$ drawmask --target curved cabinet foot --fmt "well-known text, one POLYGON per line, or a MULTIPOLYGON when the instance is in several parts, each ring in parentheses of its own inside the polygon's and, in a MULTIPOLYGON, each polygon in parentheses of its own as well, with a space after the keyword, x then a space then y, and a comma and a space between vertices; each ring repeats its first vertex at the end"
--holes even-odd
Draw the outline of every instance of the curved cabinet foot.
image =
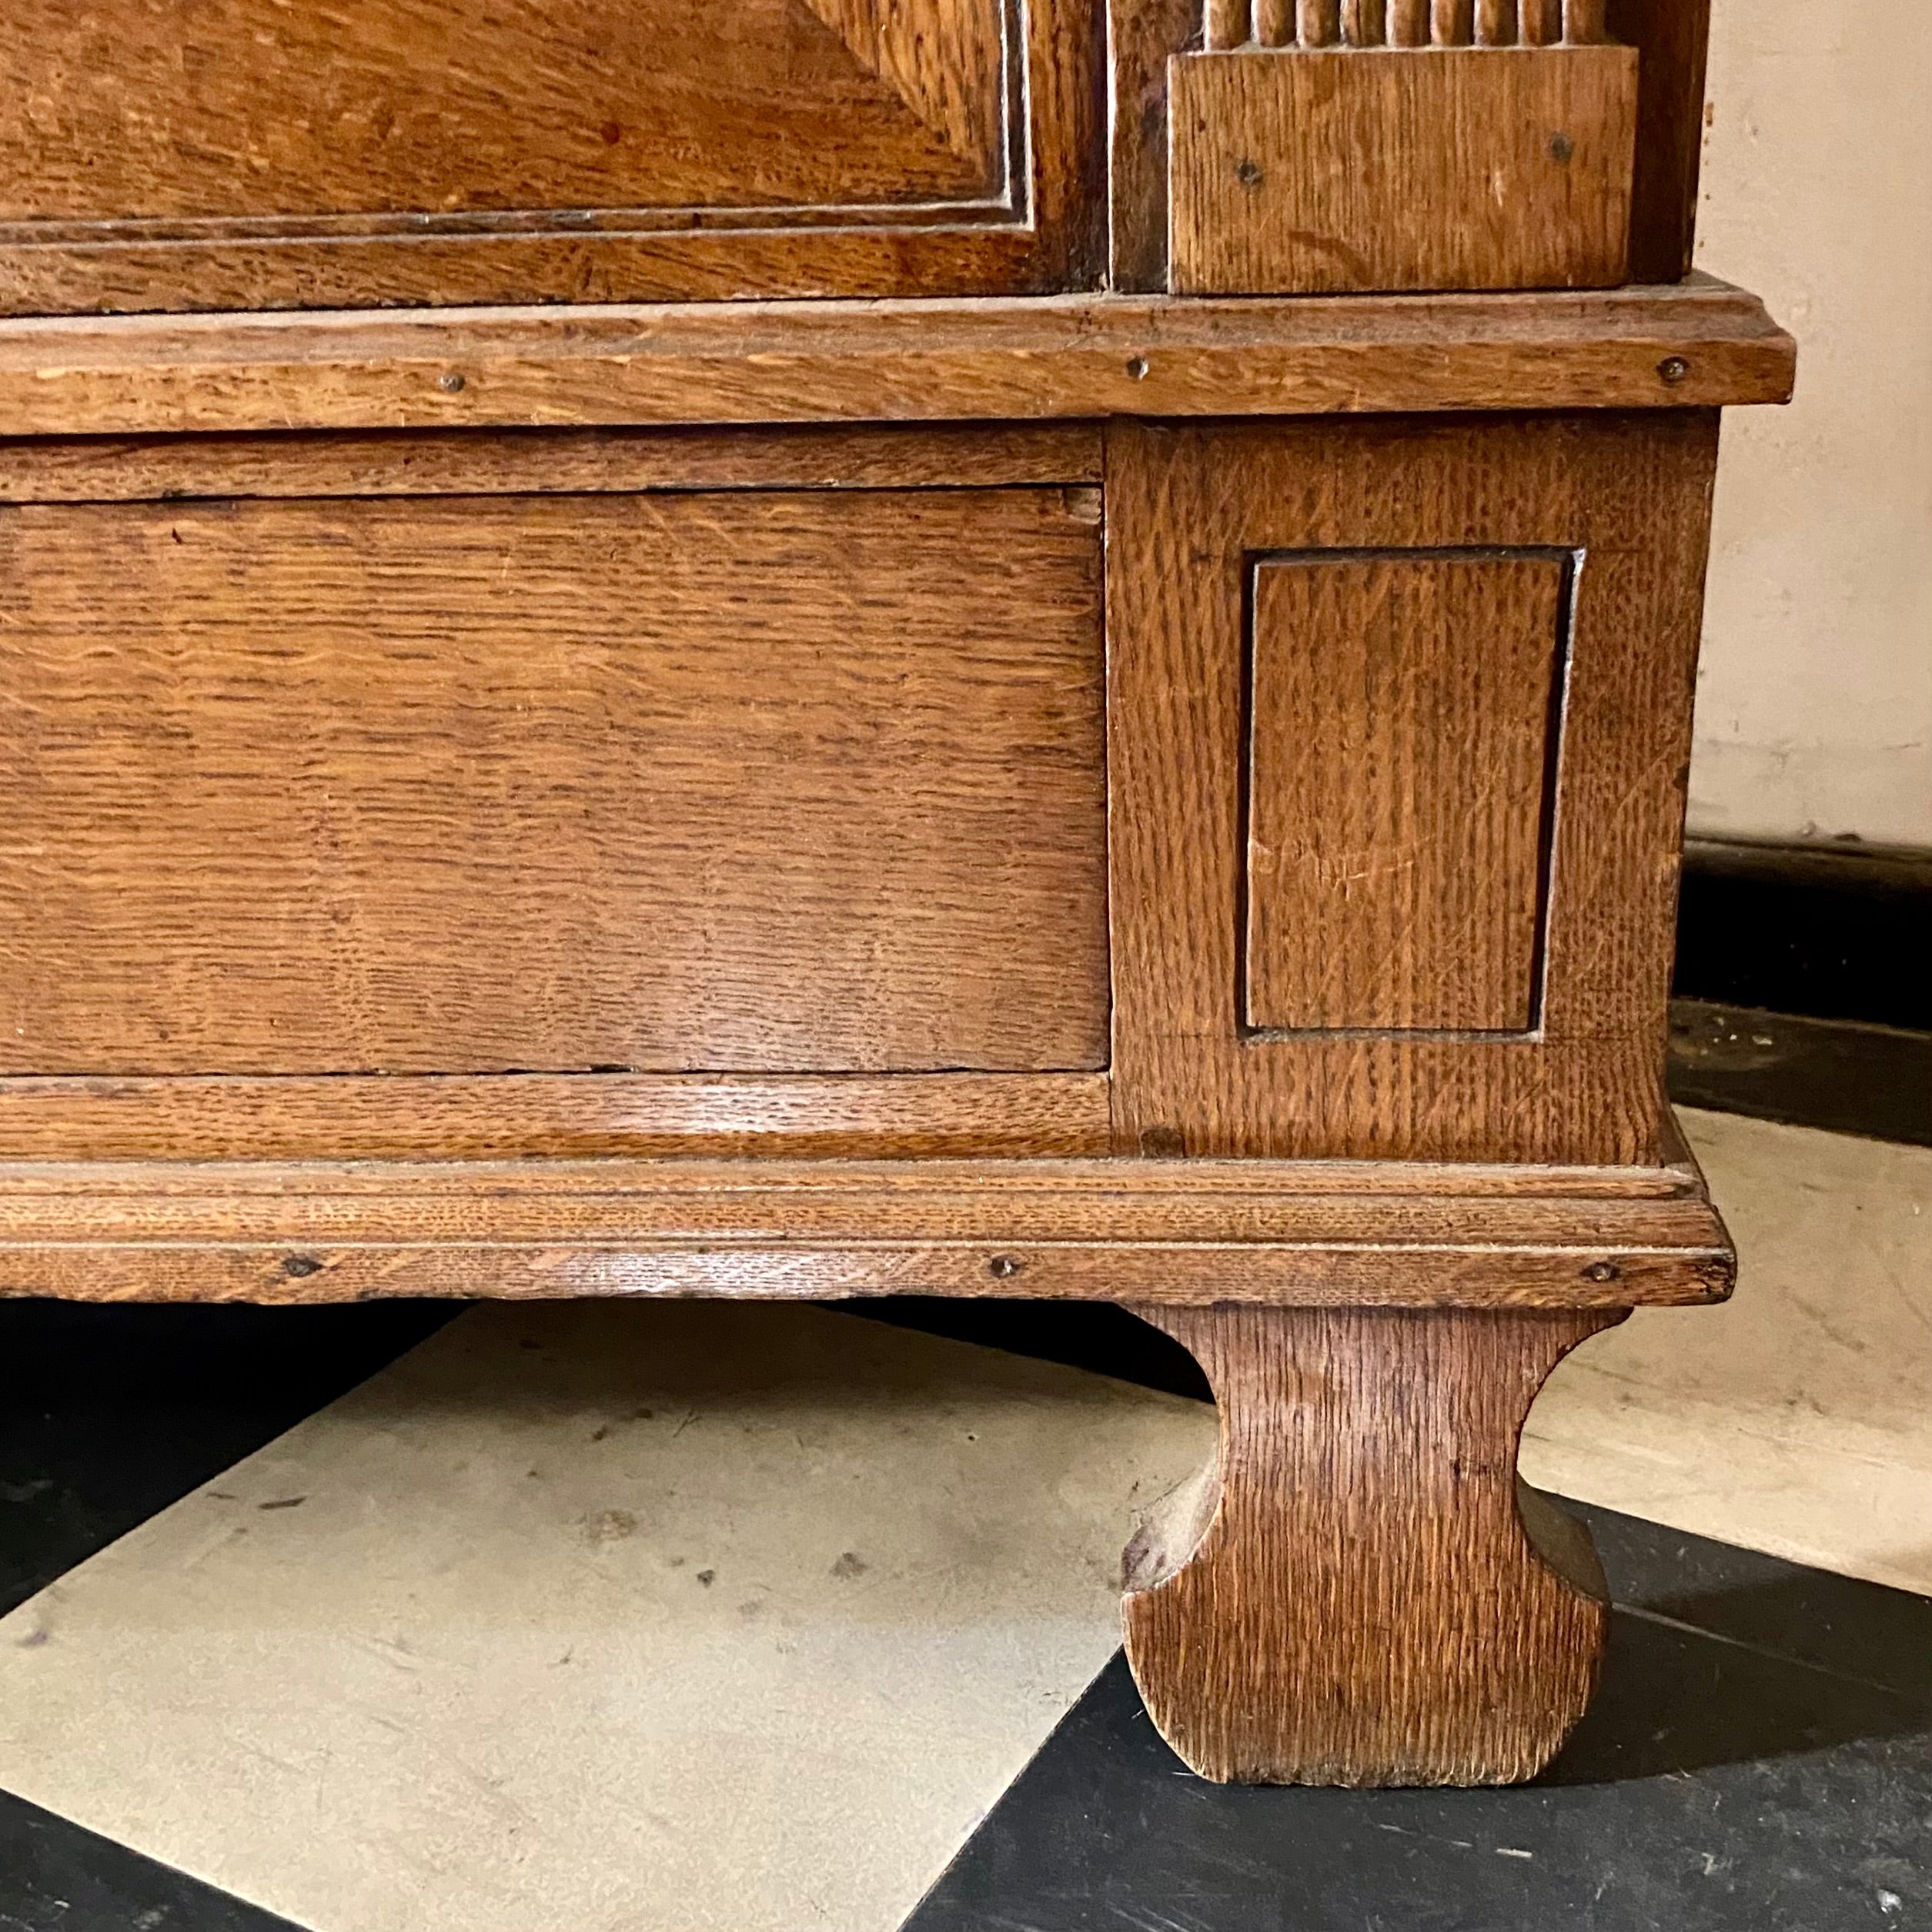
POLYGON ((1539 1387, 1563 1355, 1624 1312, 1345 1309, 1222 1305, 1135 1309, 1191 1349, 1214 1385, 1222 1419, 1218 1461, 1145 1522, 1126 1553, 1126 1653, 1154 1723, 1186 1763, 1215 1781, 1372 1786, 1502 1783, 1529 1778, 1549 1760, 1583 1713, 1594 1690, 1609 1619, 1602 1578, 1586 1531, 1535 1492, 1520 1490, 1515 1468, 1520 1428, 1539 1387))

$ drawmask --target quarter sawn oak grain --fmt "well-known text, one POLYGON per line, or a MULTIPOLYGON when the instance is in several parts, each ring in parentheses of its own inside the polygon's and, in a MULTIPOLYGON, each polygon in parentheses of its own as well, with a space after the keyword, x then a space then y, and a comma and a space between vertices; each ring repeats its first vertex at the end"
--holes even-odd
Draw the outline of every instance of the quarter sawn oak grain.
POLYGON ((1504 556, 1468 552, 1405 556, 1307 555, 1258 563, 1249 599, 1245 1024, 1256 1029, 1528 1032, 1536 1010, 1543 841, 1552 808, 1552 702, 1567 641, 1560 633, 1572 560, 1558 554, 1504 556))
POLYGON ((1450 47, 1412 51, 1327 49, 1197 55, 1176 59, 1172 78, 1172 287, 1190 294, 1613 287, 1626 277, 1636 104, 1637 56, 1626 47, 1569 46, 1547 48, 1450 47))
POLYGON ((28 505, 0 512, 0 608, 7 628, 10 703, 0 726, 9 835, 0 857, 0 1073, 119 1075, 683 1070, 771 1071, 1082 1069, 1105 1064, 1107 1014, 1098 510, 1061 489, 28 505))
POLYGON ((1694 1172, 1118 1160, 712 1160, 0 1162, 0 1292, 88 1298, 335 1302, 373 1295, 551 1296, 590 1294, 814 1296, 912 1292, 1330 1305, 1623 1307, 1722 1299, 1731 1282, 1729 1247, 1694 1172))
POLYGON ((0 311, 17 313, 962 293, 1083 287, 1098 279, 1103 216, 1095 24, 1087 0, 339 0, 328 7, 266 1, 19 0, 0 15, 0 89, 15 110, 0 122, 0 311))
POLYGON ((1127 1553, 1127 1654, 1155 1724, 1193 1770, 1217 1781, 1416 1786, 1509 1783, 1531 1777, 1553 1757, 1591 1698, 1609 1622, 1603 1580, 1586 1534, 1539 1497, 1519 1513, 1516 1440, 1537 1389, 1565 1352, 1621 1317, 1615 1313, 1142 1308, 1138 1312, 1189 1348, 1208 1374, 1222 1412, 1217 1464, 1147 1524, 1127 1553), (1532 1541, 1524 1518, 1546 1523, 1542 1548, 1532 1541))
MULTIPOLYGON (((1716 440, 1715 417, 1692 413, 1287 424, 1114 426, 1108 442, 1110 850, 1117 1145, 1202 1155, 1629 1162, 1656 1158, 1673 917, 1716 440), (1269 552, 1502 550, 1572 552, 1578 558, 1561 730, 1539 1026, 1520 1038, 1341 1032, 1244 1038, 1241 1000, 1243 639, 1250 559, 1269 552)), ((1345 901, 1329 901, 1333 931, 1315 918, 1300 934, 1305 948, 1364 944, 1345 901)), ((1439 750, 1419 746, 1416 764, 1375 784, 1417 782, 1439 750)), ((1524 761, 1513 757, 1502 774, 1472 772, 1471 785, 1514 783, 1524 761)), ((1425 927, 1398 943, 1449 948, 1425 927)), ((1319 847, 1335 828, 1309 826, 1300 834, 1319 847)), ((1396 961, 1385 982, 1401 984, 1410 968, 1396 961)), ((1492 985, 1448 996, 1493 998, 1492 985)))
POLYGON ((1600 292, 1269 299, 1265 287, 1619 278, 1626 226, 1640 274, 1676 284, 1689 259, 1704 0, 23 0, 1 18, 0 570, 0 1294, 289 1303, 391 1296, 1014 1295, 1126 1302, 1197 1351, 1222 1405, 1222 1453, 1129 1553, 1127 1642, 1152 1715, 1205 1775, 1344 1783, 1506 1780, 1542 1763, 1588 1697, 1604 1620, 1588 1539, 1513 1484, 1516 1435, 1539 1379, 1565 1349, 1633 1307, 1722 1300, 1734 1258, 1660 1092, 1663 998, 1717 408, 1790 394, 1793 348, 1751 297, 1709 281, 1600 292), (1601 47, 1606 18, 1641 57, 1640 165, 1629 179, 1629 48, 1601 47))

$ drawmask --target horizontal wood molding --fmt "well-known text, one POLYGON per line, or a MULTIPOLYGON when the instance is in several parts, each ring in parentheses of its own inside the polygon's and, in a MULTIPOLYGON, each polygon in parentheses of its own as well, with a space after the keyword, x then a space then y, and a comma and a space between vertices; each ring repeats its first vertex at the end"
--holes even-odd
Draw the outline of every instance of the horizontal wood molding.
POLYGON ((342 1300, 376 1295, 539 1295, 696 1294, 814 1297, 907 1292, 1319 1305, 1613 1307, 1722 1299, 1732 1279, 1728 1242, 1693 1171, 1419 1168, 1405 1173, 1362 1164, 1101 1162, 644 1162, 0 1165, 0 1292, 102 1299, 342 1300))
POLYGON ((132 0, 75 9, 59 0, 20 0, 0 22, 0 83, 28 109, 0 132, 0 309, 12 313, 1016 292, 1081 286, 1098 278, 1102 216, 1093 0, 739 0, 722 9, 680 0, 537 0, 506 10, 402 0, 345 0, 325 10, 256 0, 208 0, 179 20, 132 0))
POLYGON ((791 1077, 593 1074, 299 1078, 0 1078, 0 1160, 130 1161, 499 1159, 516 1158, 786 1156, 923 1159, 963 1156, 1073 1156, 1105 1153, 1110 1142, 1109 1084, 1105 1074, 984 1075, 951 1073, 791 1077))
POLYGON ((1311 415, 1410 411, 1702 407, 1788 399, 1796 349, 1754 298, 1704 277, 1677 287, 1589 293, 1335 298, 1319 303, 1079 296, 1030 301, 697 304, 553 311, 0 320, 0 436, 526 426, 1311 415))
POLYGON ((0 441, 0 503, 132 501, 201 498, 355 496, 960 488, 1061 484, 1092 486, 1101 482, 1102 434, 1098 424, 1056 423, 1034 425, 804 425, 787 428, 528 430, 480 435, 463 430, 73 437, 0 441))
POLYGON ((1048 488, 22 504, 0 510, 0 592, 12 701, 0 725, 9 836, 0 855, 0 962, 13 1022, 0 1032, 0 1073, 116 1075, 647 1071, 1052 1071, 1104 1068, 1108 1055, 1099 510, 1096 492, 1048 488))

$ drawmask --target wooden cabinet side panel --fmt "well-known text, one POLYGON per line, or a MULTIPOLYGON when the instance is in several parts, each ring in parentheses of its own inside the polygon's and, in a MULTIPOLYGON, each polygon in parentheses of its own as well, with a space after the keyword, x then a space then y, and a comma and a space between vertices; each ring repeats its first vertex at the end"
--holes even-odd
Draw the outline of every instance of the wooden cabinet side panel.
MULTIPOLYGON (((1108 436, 1109 690, 1116 1143, 1124 1148, 1196 1154, 1643 1162, 1658 1158, 1665 1011, 1716 437, 1714 415, 1690 412, 1647 418, 1612 415, 1244 426, 1119 426, 1108 436), (1533 1035, 1493 1041, 1382 1035, 1245 1038, 1239 1008, 1244 580, 1255 553, 1275 550, 1474 547, 1573 549, 1579 557, 1551 863, 1543 1014, 1533 1035)), ((1318 924, 1302 943, 1328 943, 1318 924)))
POLYGON ((1607 0, 1607 25, 1613 38, 1640 49, 1640 91, 1629 272, 1635 282, 1659 284, 1677 282, 1691 272, 1704 125, 1706 58, 1710 23, 1710 0, 1607 0))

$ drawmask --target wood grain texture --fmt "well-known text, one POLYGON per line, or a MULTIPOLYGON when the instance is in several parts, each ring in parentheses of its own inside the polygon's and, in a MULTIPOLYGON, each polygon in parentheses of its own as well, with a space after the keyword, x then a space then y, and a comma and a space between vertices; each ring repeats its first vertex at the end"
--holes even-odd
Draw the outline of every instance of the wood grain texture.
POLYGON ((154 0, 22 0, 0 20, 0 82, 22 109, 0 132, 0 308, 11 313, 1018 290, 1085 285, 1098 273, 1097 36, 1088 0, 751 0, 722 8, 698 0, 533 0, 506 8, 467 0, 342 0, 325 9, 257 0, 202 0, 188 14, 154 0))
POLYGON ((1296 39, 1300 46, 1310 48, 1338 45, 1341 38, 1341 0, 1295 0, 1296 39))
POLYGON ((1252 1028, 1437 1030, 1528 1033, 1535 1022, 1545 832, 1549 816, 1553 717, 1570 560, 1555 555, 1388 555, 1268 560, 1256 566, 1252 591, 1246 805, 1246 1024, 1252 1028))
POLYGON ((1710 1302, 1730 1292, 1730 1245, 1693 1172, 1050 1159, 841 1162, 769 1159, 0 1163, 0 1292, 115 1299, 336 1301, 390 1294, 533 1296, 592 1294, 814 1296, 907 1292, 1321 1305, 1606 1307, 1710 1302))
POLYGON ((203 0, 189 12, 130 0, 12 0, 0 28, 0 85, 28 111, 8 118, 0 139, 0 223, 179 224, 527 211, 816 207, 849 202, 992 200, 1001 189, 1004 96, 1000 1, 738 0, 726 8, 693 0, 547 0, 489 10, 460 0, 334 0, 329 7, 289 8, 270 0, 203 0), (929 55, 925 82, 891 71, 916 37, 929 55))
POLYGON ((1295 37, 1296 0, 1253 0, 1251 41, 1262 47, 1277 48, 1293 45, 1295 37))
POLYGON ((1521 37, 1526 45, 1537 46, 1559 45, 1563 36, 1562 0, 1520 0, 1519 19, 1521 37))
POLYGON ((1154 1723, 1191 1768, 1215 1781, 1357 1786, 1502 1784, 1530 1777, 1553 1757, 1592 1697, 1609 1621, 1602 1573, 1579 1525, 1534 1543, 1524 1519, 1554 1509, 1541 1498, 1519 1512, 1517 1439, 1535 1392, 1564 1353, 1619 1318, 1602 1313, 1150 1308, 1137 1311, 1189 1348, 1208 1374, 1222 1412, 1216 1465, 1143 1528, 1127 1553, 1125 1625, 1128 1657, 1154 1723))
POLYGON ((530 430, 482 434, 468 431, 55 438, 0 443, 0 503, 96 502, 219 498, 917 489, 1025 484, 1099 485, 1102 479, 1102 436, 1095 424, 913 426, 812 425, 786 429, 530 430))
POLYGON ((1419 48, 1429 44, 1431 7, 1429 0, 1388 0, 1388 44, 1392 46, 1419 48))
POLYGON ((1105 1065, 1108 1015, 1098 500, 1091 491, 1011 490, 26 505, 0 513, 0 615, 8 641, 8 707, 0 747, 8 836, 0 858, 0 1072, 95 1074, 1074 1069, 1105 1065))
POLYGON ((106 1078, 0 1078, 0 1159, 55 1161, 483 1160, 724 1156, 903 1159, 1104 1155, 1111 1142, 1109 1084, 1105 1074, 898 1074, 791 1077, 628 1074, 106 1078))
POLYGON ((1600 44, 1606 38, 1606 0, 1563 0, 1564 39, 1567 44, 1583 45, 1600 44))
POLYGON ((1343 38, 1349 45, 1358 47, 1376 46, 1385 44, 1387 28, 1387 0, 1342 0, 1341 18, 1343 38))
POLYGON ((1611 0, 1606 12, 1606 28, 1614 39, 1639 48, 1641 64, 1629 269, 1633 278, 1646 282, 1673 283, 1692 272, 1704 124, 1706 71, 1710 16, 1710 0, 1611 0))
POLYGON ((1204 0, 1202 32, 1205 42, 1209 47, 1228 48, 1245 45, 1252 36, 1252 8, 1250 0, 1204 0))
POLYGON ((1518 14, 1516 0, 1477 0, 1475 22, 1475 38, 1477 45, 1488 46, 1509 46, 1518 44, 1518 14))
POLYGON ((1669 964, 1716 434, 1712 416, 1674 415, 1262 426, 1116 425, 1108 431, 1108 572, 1114 1063, 1117 1145, 1197 1154, 1639 1162, 1656 1158, 1669 964), (1541 1028, 1529 1039, 1352 1037, 1242 1038, 1238 986, 1243 602, 1248 559, 1267 550, 1498 547, 1580 551, 1553 847, 1541 1028))
POLYGON ((1481 410, 1710 407, 1789 399, 1796 349, 1754 298, 1701 276, 1670 290, 1268 301, 1076 296, 1028 302, 726 304, 577 309, 563 328, 553 312, 0 320, 0 436, 266 430, 1018 419, 1481 410))
POLYGON ((1110 97, 1108 190, 1111 289, 1127 293, 1160 292, 1167 286, 1168 132, 1168 80, 1173 53, 1197 44, 1238 46, 1246 38, 1248 9, 1245 1, 1224 21, 1209 12, 1204 22, 1201 0, 1108 0, 1110 97))
MULTIPOLYGON (((876 76, 951 152, 975 164, 988 186, 998 182, 1009 160, 1011 82, 1020 76, 1007 68, 1005 40, 1009 22, 998 0, 803 0, 803 4, 835 35, 839 43, 867 74, 876 76)), ((740 11, 704 8, 710 29, 741 35, 745 22, 740 11)), ((802 92, 795 71, 780 77, 778 99, 794 102, 802 92)), ((707 77, 715 84, 727 77, 742 89, 744 75, 714 66, 707 77)))
POLYGON ((1237 53, 1179 56, 1170 75, 1173 287, 1194 294, 1611 287, 1625 279, 1636 109, 1636 56, 1625 47, 1469 48, 1466 45, 1389 56, 1305 49, 1292 60, 1237 53))

